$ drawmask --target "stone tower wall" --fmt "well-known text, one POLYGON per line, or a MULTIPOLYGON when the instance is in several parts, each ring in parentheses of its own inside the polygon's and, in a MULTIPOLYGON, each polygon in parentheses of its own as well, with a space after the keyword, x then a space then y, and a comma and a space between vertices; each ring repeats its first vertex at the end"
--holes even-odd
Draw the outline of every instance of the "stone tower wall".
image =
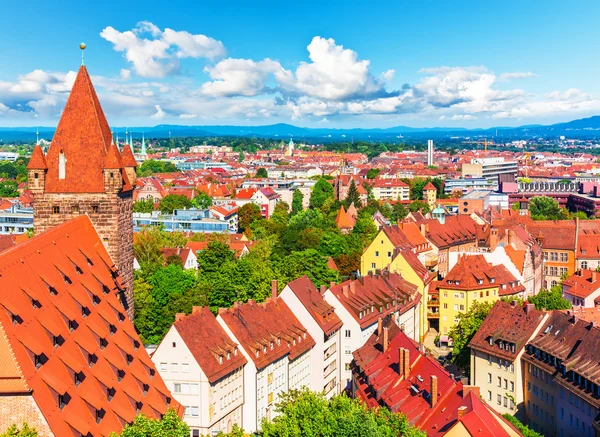
POLYGON ((118 269, 121 277, 126 285, 126 289, 123 303, 129 316, 133 321, 133 216, 133 206, 132 191, 124 193, 33 193, 34 221, 34 229, 36 235, 75 217, 85 213, 89 216, 108 252, 118 269))

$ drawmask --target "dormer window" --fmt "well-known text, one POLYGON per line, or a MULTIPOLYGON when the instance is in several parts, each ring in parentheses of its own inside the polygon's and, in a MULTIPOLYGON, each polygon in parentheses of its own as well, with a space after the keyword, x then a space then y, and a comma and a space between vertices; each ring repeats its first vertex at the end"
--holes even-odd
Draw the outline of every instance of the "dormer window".
POLYGON ((259 355, 259 350, 257 349, 255 353, 255 355, 258 359, 259 355))
POLYGON ((499 347, 502 351, 504 348, 504 344, 501 340, 499 343, 499 347))
POLYGON ((270 348, 272 351, 274 347, 274 343, 272 340, 270 343, 270 348))
POLYGON ((492 346, 493 346, 493 337, 489 337, 489 345, 492 346))
POLYGON ((483 284, 483 280, 482 279, 478 279, 477 282, 479 285, 483 284))
POLYGON ((223 355, 219 355, 219 364, 223 364, 223 355))
POLYGON ((458 279, 456 282, 455 280, 455 285, 460 285, 460 281, 458 279))
POLYGON ((495 278, 490 278, 489 282, 490 280, 490 283, 495 283, 495 278))
POLYGON ((265 355, 267 350, 266 346, 263 346, 263 352, 265 355))
POLYGON ((277 345, 279 346, 281 342, 280 339, 280 337, 278 337, 277 340, 277 345))
POLYGON ((62 180, 66 178, 66 158, 63 150, 62 149, 59 153, 59 159, 58 178, 62 180))
POLYGON ((227 360, 231 359, 231 353, 229 350, 227 353, 227 360))

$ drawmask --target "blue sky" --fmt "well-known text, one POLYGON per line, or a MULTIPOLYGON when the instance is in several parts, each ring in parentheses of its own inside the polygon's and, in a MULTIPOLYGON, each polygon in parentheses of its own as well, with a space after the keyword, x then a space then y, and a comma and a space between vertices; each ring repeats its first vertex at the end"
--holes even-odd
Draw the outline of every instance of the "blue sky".
POLYGON ((455 126, 474 127, 550 123, 600 114, 600 97, 597 19, 600 14, 600 1, 526 1, 449 1, 339 2, 328 1, 278 2, 216 2, 148 1, 140 5, 128 2, 62 2, 30 1, 25 8, 17 2, 5 3, 0 19, 0 126, 55 125, 80 62, 79 41, 86 41, 86 62, 111 125, 197 124, 267 124, 283 122, 306 126, 354 127, 423 126, 455 126))

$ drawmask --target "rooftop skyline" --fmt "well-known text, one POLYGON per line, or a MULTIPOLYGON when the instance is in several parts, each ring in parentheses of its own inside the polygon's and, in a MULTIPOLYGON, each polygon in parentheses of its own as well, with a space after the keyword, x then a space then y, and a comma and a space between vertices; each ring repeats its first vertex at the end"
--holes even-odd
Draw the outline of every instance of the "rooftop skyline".
POLYGON ((0 19, 0 50, 3 67, 0 76, 0 126, 56 125, 80 64, 79 42, 86 42, 85 59, 110 125, 203 124, 257 125, 284 122, 301 126, 356 127, 422 126, 481 127, 558 122, 600 114, 600 87, 593 77, 599 61, 590 55, 600 41, 593 19, 600 10, 600 5, 590 0, 568 9, 559 1, 544 2, 544 8, 531 2, 476 3, 467 1, 459 6, 438 1, 424 5, 392 3, 375 8, 358 2, 306 2, 299 6, 260 1, 249 4, 230 2, 192 7, 187 2, 147 2, 143 8, 119 2, 108 2, 101 7, 67 1, 59 8, 34 0, 30 7, 35 14, 23 14, 18 4, 7 4, 0 19))

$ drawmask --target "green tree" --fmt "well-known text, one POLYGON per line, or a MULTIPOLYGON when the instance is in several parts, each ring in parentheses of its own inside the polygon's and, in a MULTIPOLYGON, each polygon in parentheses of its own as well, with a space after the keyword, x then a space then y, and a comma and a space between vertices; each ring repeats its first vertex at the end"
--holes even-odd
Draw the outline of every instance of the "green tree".
POLYGON ((166 245, 163 233, 159 228, 153 227, 147 227, 137 233, 133 247, 135 256, 143 272, 153 272, 163 264, 163 257, 162 250, 166 245))
POLYGON ((344 203, 346 207, 349 207, 353 202, 356 208, 360 208, 362 205, 361 198, 360 200, 360 195, 356 186, 354 180, 351 180, 347 196, 344 203))
POLYGON ((4 433, 0 434, 0 437, 38 437, 38 434, 35 428, 30 427, 27 423, 23 423, 22 427, 20 429, 14 424, 9 427, 4 433))
POLYGON ((256 178, 268 178, 268 174, 267 170, 263 167, 259 167, 255 175, 256 178))
POLYGON ((524 437, 543 437, 543 436, 522 423, 514 416, 510 414, 506 413, 502 415, 504 419, 511 423, 524 437))
POLYGON ((16 181, 9 180, 4 181, 0 182, 0 197, 19 197, 18 184, 16 181))
POLYGON ((366 175, 366 178, 369 179, 373 179, 377 178, 377 177, 381 171, 381 169, 377 168, 372 168, 370 169, 369 169, 366 175))
POLYGON ((562 283, 560 283, 548 290, 543 289, 537 294, 528 298, 529 302, 535 305, 537 310, 544 308, 547 310, 563 310, 572 308, 571 302, 563 298, 562 293, 562 283))
POLYGON ((312 392, 305 388, 301 390, 294 390, 281 394, 281 400, 276 406, 276 411, 280 413, 272 422, 263 418, 261 437, 279 437, 283 436, 296 437, 308 436, 333 437, 367 436, 388 437, 425 437, 425 433, 411 426, 404 415, 390 412, 387 408, 370 409, 363 403, 356 399, 351 399, 344 395, 339 395, 327 400, 323 394, 312 392))
POLYGON ((242 163, 244 161, 245 157, 244 151, 243 153, 242 150, 239 154, 238 158, 238 162, 242 163))
POLYGON ((426 214, 430 211, 430 207, 428 203, 421 200, 414 200, 409 206, 409 208, 408 208, 410 212, 414 212, 421 211, 422 214, 426 214))
POLYGON ((154 202, 153 198, 149 197, 145 199, 141 199, 133 203, 133 212, 140 213, 150 213, 154 211, 154 202))
POLYGON ((325 205, 328 200, 334 200, 334 190, 332 185, 325 178, 320 178, 316 183, 313 188, 311 194, 309 203, 312 208, 321 208, 325 205))
POLYGON ((228 262, 234 260, 234 253, 227 244, 218 241, 214 241, 209 243, 206 249, 199 252, 197 256, 198 268, 204 274, 211 274, 217 272, 221 266, 228 262))
POLYGON ((321 254, 315 249, 307 249, 302 251, 297 251, 286 257, 277 258, 274 264, 274 269, 283 282, 287 283, 305 275, 309 276, 315 285, 319 286, 323 284, 329 285, 331 281, 339 281, 339 275, 336 271, 329 269, 327 265, 328 257, 321 254))
POLYGON ((141 165, 137 167, 136 172, 140 177, 146 177, 156 173, 164 173, 179 172, 176 166, 169 162, 154 160, 145 160, 141 165))
POLYGON ((188 426, 177 414, 173 409, 169 409, 163 416, 161 420, 152 419, 142 414, 137 416, 132 424, 127 424, 119 434, 111 432, 110 437, 189 437, 190 431, 188 426))
POLYGON ((303 209, 303 200, 304 196, 300 190, 299 189, 295 189, 293 193, 292 202, 292 215, 294 215, 302 211, 303 209))
POLYGON ((262 219, 261 211, 259 206, 251 202, 241 206, 238 210, 238 226, 240 232, 245 232, 250 229, 250 225, 254 222, 262 219))
POLYGON ((159 208, 162 213, 166 213, 171 214, 176 209, 180 209, 189 208, 193 205, 189 198, 183 195, 173 194, 169 194, 159 201, 159 208))
POLYGON ((213 202, 212 198, 205 193, 204 192, 200 192, 192 199, 191 204, 191 206, 198 209, 206 209, 210 208, 213 204, 213 202))
POLYGON ((395 222, 401 221, 408 216, 409 211, 402 203, 398 202, 392 206, 393 212, 391 218, 391 222, 395 222))
POLYGON ((183 267, 183 262, 181 258, 177 255, 173 254, 173 255, 168 256, 164 263, 167 265, 171 265, 171 264, 183 267))
POLYGON ((563 220, 568 218, 568 213, 565 209, 560 207, 559 203, 555 199, 544 196, 535 196, 529 200, 529 208, 532 219, 537 220, 563 220))
POLYGON ((476 331, 477 331, 489 313, 493 305, 491 302, 479 302, 475 301, 467 312, 457 314, 458 321, 450 330, 449 335, 452 339, 454 343, 452 362, 457 365, 468 373, 470 361, 470 353, 468 345, 476 331))

